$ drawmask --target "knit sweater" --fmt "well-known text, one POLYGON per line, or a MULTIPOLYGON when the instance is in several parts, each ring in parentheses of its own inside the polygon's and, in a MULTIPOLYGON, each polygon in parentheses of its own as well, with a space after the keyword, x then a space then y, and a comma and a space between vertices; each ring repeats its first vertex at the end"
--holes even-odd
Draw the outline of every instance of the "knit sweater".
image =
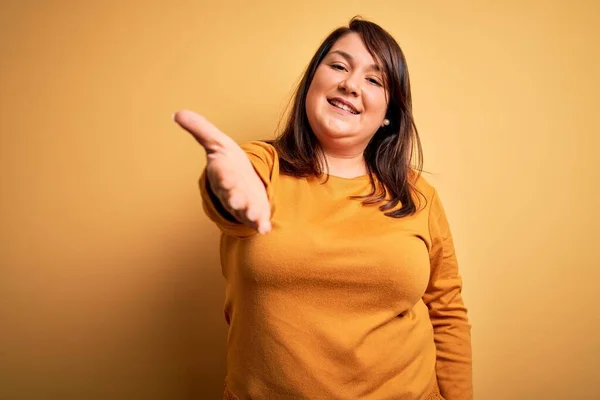
POLYGON ((272 231, 265 236, 228 218, 208 188, 205 172, 199 180, 204 212, 222 231, 220 252, 222 272, 226 281, 225 318, 229 326, 225 398, 229 399, 392 400, 444 399, 451 400, 472 400, 470 325, 461 295, 462 286, 449 225, 436 190, 421 177, 415 183, 421 196, 417 198, 418 212, 399 219, 386 216, 375 206, 366 206, 349 196, 369 194, 371 187, 368 175, 349 179, 334 176, 299 178, 279 173, 279 161, 274 147, 264 142, 249 142, 242 146, 266 188, 272 212, 272 231))

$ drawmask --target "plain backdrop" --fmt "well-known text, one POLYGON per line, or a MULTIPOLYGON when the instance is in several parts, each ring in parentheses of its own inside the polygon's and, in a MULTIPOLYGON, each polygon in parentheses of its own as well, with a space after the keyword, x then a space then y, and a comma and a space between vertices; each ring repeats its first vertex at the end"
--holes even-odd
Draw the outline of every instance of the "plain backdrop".
POLYGON ((358 14, 377 22, 395 36, 406 54, 412 81, 415 117, 424 145, 426 177, 438 188, 450 219, 465 285, 464 294, 473 327, 474 379, 477 400, 597 399, 600 376, 600 320, 597 291, 600 273, 598 186, 599 182, 600 3, 596 1, 236 1, 0 1, 0 400, 220 399, 225 371, 226 326, 223 315, 224 284, 218 260, 219 233, 202 212, 197 181, 206 161, 200 147, 171 121, 172 112, 182 108, 196 109, 239 142, 272 138, 294 87, 316 48, 329 32, 358 14))

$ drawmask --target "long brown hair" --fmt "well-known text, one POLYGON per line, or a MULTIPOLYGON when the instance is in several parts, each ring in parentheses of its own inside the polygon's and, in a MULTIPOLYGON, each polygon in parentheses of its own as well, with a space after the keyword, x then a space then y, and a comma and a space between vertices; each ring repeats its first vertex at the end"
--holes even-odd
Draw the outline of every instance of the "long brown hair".
POLYGON ((359 34, 370 54, 382 65, 388 92, 388 106, 386 117, 391 123, 387 126, 378 129, 364 151, 364 156, 369 174, 372 190, 368 195, 356 197, 363 200, 363 204, 370 205, 382 204, 378 208, 390 217, 400 218, 415 213, 417 208, 413 194, 418 193, 414 183, 422 171, 422 147, 412 113, 412 103, 409 76, 405 57, 400 47, 391 35, 377 24, 354 17, 347 27, 341 27, 330 33, 317 50, 310 62, 295 92, 291 110, 282 132, 272 143, 279 156, 281 173, 297 177, 322 176, 323 168, 318 154, 322 151, 320 145, 309 124, 305 106, 308 90, 319 65, 336 42, 345 35, 352 32, 359 34), (374 176, 384 185, 375 185, 374 176), (412 166, 413 156, 417 162, 412 166))

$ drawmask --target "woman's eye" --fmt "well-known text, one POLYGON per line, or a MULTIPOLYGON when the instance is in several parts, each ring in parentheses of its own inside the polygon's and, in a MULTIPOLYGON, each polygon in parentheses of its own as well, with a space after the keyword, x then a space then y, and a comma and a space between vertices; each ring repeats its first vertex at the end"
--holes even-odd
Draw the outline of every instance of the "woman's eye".
POLYGON ((346 69, 345 68, 343 65, 339 64, 331 64, 331 67, 334 69, 342 71, 346 69))
POLYGON ((377 79, 373 78, 368 78, 368 81, 373 84, 378 86, 382 86, 380 82, 377 79))

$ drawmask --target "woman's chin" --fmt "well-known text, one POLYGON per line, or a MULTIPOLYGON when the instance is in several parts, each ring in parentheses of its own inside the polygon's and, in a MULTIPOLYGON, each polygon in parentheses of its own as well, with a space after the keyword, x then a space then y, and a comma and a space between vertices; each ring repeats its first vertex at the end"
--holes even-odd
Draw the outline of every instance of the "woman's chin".
POLYGON ((351 132, 343 130, 326 129, 322 131, 321 135, 323 140, 330 139, 345 139, 350 138, 353 136, 351 132))
POLYGON ((346 137, 353 136, 356 131, 355 126, 346 122, 347 121, 332 120, 327 124, 323 127, 322 131, 326 136, 333 137, 346 137))

